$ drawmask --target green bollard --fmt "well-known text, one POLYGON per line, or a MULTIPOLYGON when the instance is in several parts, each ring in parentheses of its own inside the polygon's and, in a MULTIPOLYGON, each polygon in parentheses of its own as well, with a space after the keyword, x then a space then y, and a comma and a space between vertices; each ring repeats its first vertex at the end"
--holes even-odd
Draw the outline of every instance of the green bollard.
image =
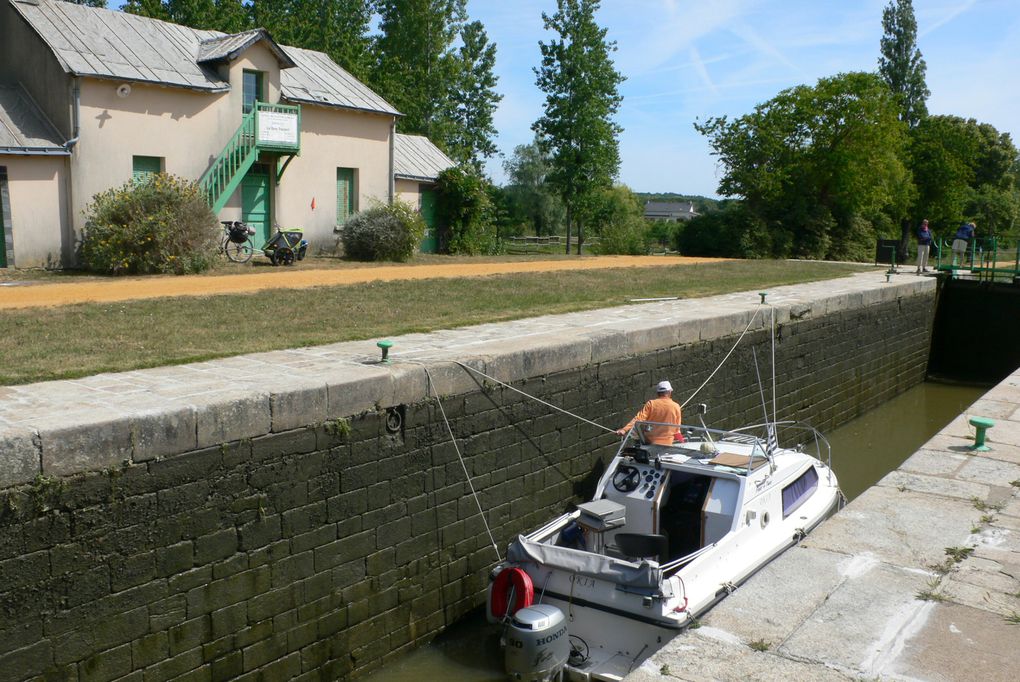
POLYGON ((376 343, 376 345, 382 350, 382 356, 380 362, 382 364, 390 364, 390 360, 388 359, 388 355, 389 349, 393 346, 393 342, 388 340, 383 340, 376 343))
POLYGON ((985 444, 986 430, 994 426, 994 421, 988 418, 982 417, 971 417, 969 423, 976 428, 975 443, 970 449, 973 451, 985 452, 991 449, 985 444))

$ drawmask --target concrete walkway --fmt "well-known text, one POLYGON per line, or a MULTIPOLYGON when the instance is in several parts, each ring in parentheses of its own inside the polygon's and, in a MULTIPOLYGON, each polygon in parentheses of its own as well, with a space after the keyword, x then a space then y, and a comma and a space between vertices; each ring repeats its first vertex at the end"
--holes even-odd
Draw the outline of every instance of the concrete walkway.
POLYGON ((701 627, 680 635, 626 679, 630 682, 660 680, 953 680, 1010 681, 1020 679, 1020 368, 941 431, 910 458, 794 548, 782 555, 703 618, 701 627), (988 431, 989 452, 973 452, 974 430, 967 422, 972 415, 993 418, 996 425, 988 431))

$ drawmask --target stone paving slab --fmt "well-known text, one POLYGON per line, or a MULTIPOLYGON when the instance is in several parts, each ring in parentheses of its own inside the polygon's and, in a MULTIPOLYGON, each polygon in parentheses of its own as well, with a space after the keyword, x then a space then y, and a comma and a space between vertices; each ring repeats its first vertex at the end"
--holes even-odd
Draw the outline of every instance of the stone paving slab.
POLYGON ((752 578, 702 619, 704 627, 681 634, 650 659, 626 680, 647 682, 653 679, 716 680, 1016 680, 1020 677, 1020 470, 1013 454, 1020 448, 1020 430, 1014 428, 1020 405, 1020 368, 968 410, 968 414, 995 415, 999 438, 985 454, 972 451, 973 431, 961 416, 881 481, 752 578), (953 562, 947 548, 960 556, 953 562), (769 645, 765 653, 754 650, 769 645))
POLYGON ((39 474, 59 475, 170 456, 178 446, 203 447, 238 438, 252 438, 293 427, 301 415, 309 420, 327 420, 421 400, 430 394, 449 395, 476 390, 481 380, 455 363, 461 362, 507 382, 693 342, 734 336, 746 329, 765 329, 773 310, 780 323, 794 314, 799 318, 931 293, 936 283, 928 278, 898 278, 886 283, 884 273, 870 271, 834 280, 774 288, 769 294, 769 305, 761 306, 757 291, 738 292, 706 298, 654 302, 393 337, 392 364, 383 365, 374 339, 268 352, 181 365, 21 386, 0 387, 0 442, 18 443, 0 462, 0 487, 27 482, 39 474))

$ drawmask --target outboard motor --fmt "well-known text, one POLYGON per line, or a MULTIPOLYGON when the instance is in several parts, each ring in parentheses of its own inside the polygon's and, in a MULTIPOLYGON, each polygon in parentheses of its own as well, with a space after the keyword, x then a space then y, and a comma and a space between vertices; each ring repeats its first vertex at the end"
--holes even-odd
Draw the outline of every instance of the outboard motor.
POLYGON ((545 682, 562 679, 562 672, 568 660, 570 648, 567 625, 562 610, 550 605, 538 604, 518 610, 512 618, 506 635, 505 668, 511 680, 526 682, 545 682))

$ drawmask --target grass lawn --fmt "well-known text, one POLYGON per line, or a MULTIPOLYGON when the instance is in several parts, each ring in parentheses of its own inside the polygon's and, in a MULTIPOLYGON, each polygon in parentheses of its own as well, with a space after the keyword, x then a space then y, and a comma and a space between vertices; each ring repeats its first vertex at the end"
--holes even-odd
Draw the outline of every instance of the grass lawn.
POLYGON ((475 278, 376 283, 196 298, 192 297, 4 311, 0 318, 0 335, 4 340, 4 361, 0 367, 0 386, 182 363, 240 354, 361 339, 383 338, 408 333, 627 304, 629 299, 674 296, 690 298, 744 290, 764 290, 779 285, 834 278, 871 267, 851 264, 762 260, 659 267, 506 275, 475 278))

